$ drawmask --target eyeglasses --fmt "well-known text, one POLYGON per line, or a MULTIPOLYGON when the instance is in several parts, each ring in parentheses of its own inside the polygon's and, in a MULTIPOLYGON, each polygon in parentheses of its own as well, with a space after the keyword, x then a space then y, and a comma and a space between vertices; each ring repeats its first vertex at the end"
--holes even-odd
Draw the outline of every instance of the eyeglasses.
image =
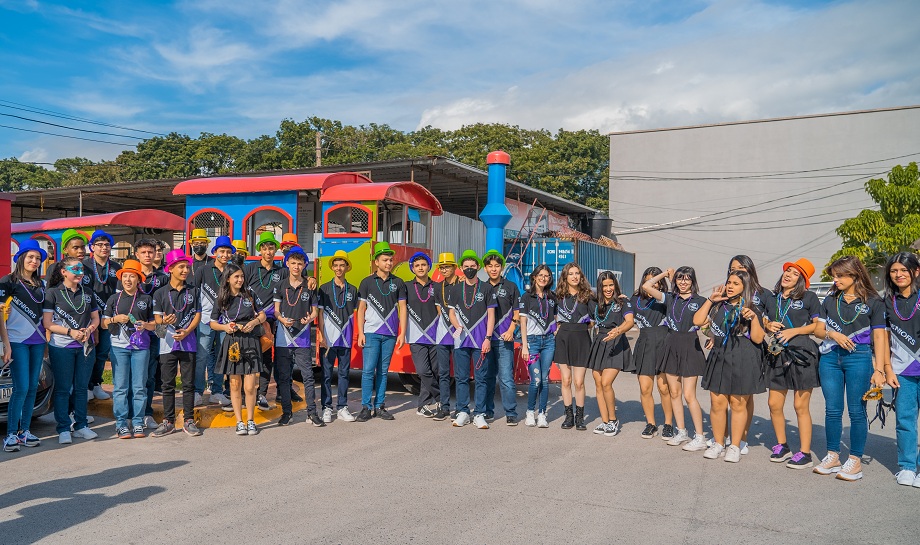
POLYGON ((541 279, 550 279, 551 277, 550 275, 546 274, 538 274, 536 277, 536 278, 541 279))
POLYGON ((94 247, 98 247, 103 249, 105 248, 109 248, 112 246, 108 243, 98 242, 93 244, 94 247))

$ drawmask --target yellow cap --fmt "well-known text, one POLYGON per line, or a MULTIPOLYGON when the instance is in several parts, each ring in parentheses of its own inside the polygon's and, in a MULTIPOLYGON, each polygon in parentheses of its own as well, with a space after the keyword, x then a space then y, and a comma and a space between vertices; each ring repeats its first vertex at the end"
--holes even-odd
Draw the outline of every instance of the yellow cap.
POLYGON ((209 238, 205 229, 193 229, 190 238, 190 242, 196 242, 200 241, 205 242, 209 242, 209 238))
POLYGON ((438 260, 437 267, 446 266, 444 265, 457 267, 456 259, 453 253, 448 252, 444 252, 439 254, 438 260))
POLYGON ((232 240, 232 246, 237 249, 237 253, 241 253, 248 257, 249 253, 245 241, 241 240, 232 240))

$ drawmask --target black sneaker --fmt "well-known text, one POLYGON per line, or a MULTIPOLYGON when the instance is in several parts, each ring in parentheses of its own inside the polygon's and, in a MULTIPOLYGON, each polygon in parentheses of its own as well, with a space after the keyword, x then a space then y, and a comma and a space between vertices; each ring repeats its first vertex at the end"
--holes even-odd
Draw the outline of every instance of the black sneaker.
POLYGON ((770 462, 780 463, 784 462, 792 457, 792 453, 787 444, 777 444, 772 447, 772 452, 770 458, 770 462))
POLYGON ((368 407, 362 407, 362 409, 355 419, 356 422, 366 422, 373 417, 371 411, 368 407))
POLYGON ((492 422, 494 421, 495 417, 494 418, 494 413, 486 413, 485 416, 486 421, 491 423, 492 422))
POLYGON ((442 421, 448 419, 450 416, 450 412, 440 407, 437 412, 434 414, 433 419, 437 421, 442 421))
POLYGON ((428 418, 433 418, 436 414, 426 406, 422 406, 417 409, 416 414, 423 417, 428 418))
POLYGON ((298 392, 292 388, 291 393, 291 401, 294 402, 304 402, 304 397, 300 396, 298 392))
POLYGON ((509 426, 516 426, 518 425, 518 421, 517 417, 513 416, 507 416, 506 419, 506 424, 509 426))
MULTIPOLYGON (((231 413, 234 411, 232 404, 228 405, 222 405, 220 409, 224 412, 231 413)), ((242 408, 245 408, 245 405, 243 405, 242 408)))
POLYGON ((797 452, 786 464, 786 468, 797 469, 805 469, 814 466, 811 454, 807 454, 802 452, 797 452))
POLYGON ((167 420, 163 420, 161 423, 151 434, 152 437, 162 437, 170 434, 176 431, 173 423, 167 420))
POLYGON ((278 423, 279 426, 286 426, 290 424, 291 423, 292 415, 288 414, 283 414, 279 420, 278 423))
POLYGON ((395 417, 386 410, 385 406, 380 406, 376 411, 376 416, 384 420, 390 421, 395 420, 395 417))
POLYGON ((640 436, 644 439, 649 439, 655 437, 658 433, 658 427, 653 424, 648 423, 640 436))
POLYGON ((662 427, 661 436, 660 436, 662 440, 670 440, 674 435, 673 426, 665 423, 662 427))
POLYGON ((269 411, 271 408, 265 396, 259 395, 257 398, 257 406, 259 410, 265 411, 269 411))
POLYGON ((308 414, 308 420, 316 427, 322 427, 326 426, 322 419, 316 412, 308 414))

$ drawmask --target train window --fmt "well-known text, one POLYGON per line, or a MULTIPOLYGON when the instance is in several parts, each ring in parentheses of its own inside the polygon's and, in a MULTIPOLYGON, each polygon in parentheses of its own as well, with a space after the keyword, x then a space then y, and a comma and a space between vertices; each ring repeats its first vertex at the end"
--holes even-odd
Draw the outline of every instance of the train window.
MULTIPOLYGON (((262 232, 272 232, 277 240, 281 240, 284 233, 293 231, 292 218, 287 214, 279 209, 272 207, 263 207, 253 210, 245 219, 245 229, 247 246, 253 254, 257 254, 259 249, 255 246, 262 232)), ((276 255, 280 255, 280 248, 276 255)))
POLYGON ((428 241, 431 216, 430 211, 408 208, 407 211, 407 243, 411 245, 419 245, 427 247, 429 240, 428 241))
POLYGON ((232 232, 232 222, 229 217, 219 210, 211 209, 206 209, 198 212, 189 219, 189 233, 194 229, 205 229, 209 237, 212 241, 219 236, 230 236, 232 232))
POLYGON ((127 241, 120 241, 116 242, 111 251, 111 258, 118 260, 124 260, 133 257, 133 247, 131 243, 127 241))
POLYGON ((365 207, 359 205, 343 204, 337 205, 327 210, 325 217, 325 236, 345 236, 354 237, 359 236, 370 237, 370 211, 365 207))

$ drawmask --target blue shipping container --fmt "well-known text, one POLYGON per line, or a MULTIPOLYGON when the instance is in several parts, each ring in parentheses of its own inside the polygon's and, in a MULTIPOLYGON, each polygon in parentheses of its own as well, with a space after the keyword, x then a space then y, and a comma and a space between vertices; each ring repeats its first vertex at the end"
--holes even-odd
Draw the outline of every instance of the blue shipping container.
POLYGON ((505 252, 509 268, 505 277, 519 284, 519 288, 524 289, 529 280, 529 275, 537 265, 546 264, 552 271, 557 280, 565 264, 573 261, 579 264, 589 282, 593 287, 600 271, 609 270, 615 273, 624 293, 631 293, 635 288, 635 255, 590 242, 561 240, 557 238, 536 238, 527 245, 527 241, 518 239, 506 241, 505 252))

